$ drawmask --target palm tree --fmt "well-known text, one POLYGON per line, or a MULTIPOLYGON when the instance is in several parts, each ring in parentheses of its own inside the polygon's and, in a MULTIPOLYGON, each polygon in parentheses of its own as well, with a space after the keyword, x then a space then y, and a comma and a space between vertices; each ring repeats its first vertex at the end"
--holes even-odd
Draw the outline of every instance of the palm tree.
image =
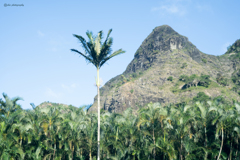
POLYGON ((171 109, 171 121, 173 122, 173 126, 175 129, 176 136, 180 141, 179 148, 180 146, 179 151, 180 155, 179 159, 183 160, 184 148, 184 142, 183 142, 186 136, 189 135, 191 136, 191 124, 194 119, 193 111, 192 113, 189 109, 190 107, 189 105, 183 106, 185 105, 181 105, 177 108, 174 107, 176 106, 172 106, 171 109))
POLYGON ((239 145, 240 131, 240 105, 236 103, 234 104, 236 109, 235 110, 235 120, 234 133, 235 131, 237 135, 236 136, 236 141, 235 139, 237 147, 236 148, 236 154, 235 152, 236 157, 237 157, 239 149, 239 145))
POLYGON ((85 126, 84 131, 84 135, 86 142, 85 146, 89 151, 89 160, 92 160, 93 147, 95 143, 95 138, 94 138, 96 134, 97 125, 96 124, 96 114, 89 114, 89 116, 87 118, 87 124, 85 126))
POLYGON ((212 122, 212 124, 216 125, 216 137, 220 136, 219 135, 219 132, 221 132, 221 139, 222 137, 221 145, 218 157, 217 156, 217 160, 221 159, 220 158, 223 146, 224 138, 224 130, 227 130, 232 125, 228 122, 235 121, 233 120, 234 116, 234 111, 226 107, 229 107, 221 104, 220 105, 210 101, 208 103, 210 106, 209 111, 215 111, 216 115, 212 122))
MULTIPOLYGON (((203 131, 204 129, 204 139, 205 155, 204 160, 207 160, 208 158, 208 145, 209 141, 208 143, 207 127, 209 123, 210 119, 209 117, 210 115, 209 108, 208 106, 203 104, 204 103, 196 102, 196 108, 197 106, 196 110, 197 108, 196 116, 197 120, 196 121, 197 125, 195 126, 202 127, 199 131, 199 132, 203 131)), ((198 133, 200 134, 202 133, 198 133)))
POLYGON ((1 98, 0 101, 0 113, 2 116, 3 114, 5 118, 8 119, 11 114, 18 111, 22 110, 20 105, 17 104, 18 99, 19 100, 23 100, 22 98, 18 97, 16 97, 11 99, 7 96, 8 95, 4 93, 2 94, 5 100, 5 103, 1 98))
POLYGON ((141 117, 139 121, 138 126, 140 126, 142 124, 146 124, 150 126, 151 128, 152 126, 152 135, 154 144, 153 153, 153 157, 154 155, 153 159, 155 160, 155 148, 156 144, 155 137, 155 126, 156 120, 159 120, 161 123, 161 128, 162 126, 163 121, 162 121, 167 114, 167 113, 160 114, 161 106, 159 103, 154 103, 156 104, 149 103, 151 104, 148 104, 147 108, 144 108, 139 111, 139 112, 141 115, 141 117))
POLYGON ((88 43, 83 37, 75 34, 73 36, 77 38, 80 42, 81 43, 83 48, 85 51, 85 53, 83 53, 75 49, 71 49, 71 51, 73 51, 79 54, 84 57, 87 61, 93 64, 97 69, 97 80, 96 87, 97 85, 98 103, 98 160, 100 160, 100 94, 99 89, 100 85, 99 78, 99 69, 110 59, 122 53, 124 53, 126 52, 121 49, 120 49, 112 53, 111 52, 111 48, 113 41, 114 40, 110 37, 109 36, 112 30, 111 28, 108 32, 106 40, 102 43, 103 35, 102 37, 103 33, 102 31, 98 32, 98 34, 96 37, 92 35, 92 32, 87 31, 87 33, 86 33, 89 39, 88 43))

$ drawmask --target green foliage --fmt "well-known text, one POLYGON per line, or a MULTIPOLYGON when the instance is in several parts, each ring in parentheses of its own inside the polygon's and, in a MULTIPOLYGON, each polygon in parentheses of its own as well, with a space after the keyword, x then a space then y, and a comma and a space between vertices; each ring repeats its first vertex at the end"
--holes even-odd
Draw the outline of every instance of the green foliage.
POLYGON ((126 83, 128 80, 124 75, 121 75, 123 83, 126 83))
POLYGON ((74 34, 73 36, 77 38, 82 45, 82 46, 85 51, 85 53, 83 53, 75 49, 71 49, 71 51, 78 53, 80 55, 85 58, 86 61, 93 64, 97 69, 100 69, 109 59, 126 52, 121 49, 118 50, 112 53, 110 52, 112 47, 113 39, 110 37, 109 37, 112 31, 112 29, 111 28, 108 32, 107 37, 104 43, 102 43, 103 39, 103 32, 101 31, 100 30, 97 36, 93 36, 93 33, 89 31, 88 30, 86 34, 88 35, 89 41, 87 42, 82 36, 74 34))
POLYGON ((178 92, 178 88, 176 87, 174 87, 170 90, 174 93, 178 92))
POLYGON ((186 75, 180 75, 179 80, 184 82, 188 80, 188 76, 186 75))
POLYGON ((124 83, 121 81, 119 81, 116 85, 117 89, 119 87, 124 83))
POLYGON ((137 72, 136 74, 135 72, 131 74, 133 78, 137 78, 138 77, 137 72))
POLYGON ((232 89, 232 90, 240 95, 240 69, 236 71, 232 74, 232 78, 231 76, 232 81, 235 85, 232 89))
POLYGON ((231 47, 232 45, 229 45, 227 48, 227 52, 231 47))
POLYGON ((201 75, 200 78, 199 85, 201 86, 208 87, 209 86, 211 82, 210 77, 209 75, 201 75))
POLYGON ((234 53, 236 53, 232 55, 228 58, 232 59, 236 59, 234 60, 238 59, 239 61, 240 57, 240 40, 239 38, 236 42, 235 40, 235 43, 229 46, 227 51, 226 54, 234 53))
POLYGON ((181 69, 183 69, 187 67, 188 66, 187 63, 183 63, 181 67, 181 69))
POLYGON ((173 81, 173 77, 171 76, 170 76, 166 79, 169 81, 173 81))
POLYGON ((204 92, 199 92, 196 97, 193 98, 194 103, 195 102, 199 101, 200 102, 205 102, 211 99, 209 98, 211 97, 207 96, 204 92))
MULTIPOLYGON (((202 159, 214 159, 221 154, 223 158, 231 157, 236 160, 239 156, 234 153, 239 152, 240 132, 240 123, 239 119, 240 113, 240 105, 236 102, 233 104, 229 103, 222 97, 217 97, 212 100, 201 91, 196 96, 193 103, 189 104, 184 101, 176 105, 161 106, 161 103, 151 103, 144 106, 139 106, 138 114, 134 114, 131 108, 126 109, 122 114, 110 113, 102 108, 101 113, 101 159, 117 159, 121 160, 128 159, 160 159, 165 160, 182 158, 187 160, 202 159)), ((16 103, 21 98, 16 98, 10 99, 5 93, 4 97, 5 101, 0 98, 0 159, 38 160, 47 159, 81 160, 86 159, 96 159, 97 153, 97 114, 88 112, 82 108, 73 109, 65 114, 61 114, 59 110, 55 106, 36 107, 33 105, 34 110, 24 110, 16 103)))
POLYGON ((133 93, 134 91, 135 90, 131 89, 130 92, 133 93))
POLYGON ((206 63, 207 63, 207 60, 206 59, 202 59, 203 62, 206 63))
POLYGON ((223 98, 225 97, 222 96, 218 96, 214 98, 213 101, 217 101, 215 102, 220 103, 226 105, 231 105, 230 102, 223 98))
POLYGON ((208 75, 202 75, 199 77, 195 74, 194 74, 190 76, 185 75, 181 75, 179 78, 179 80, 185 83, 185 84, 183 88, 184 89, 194 86, 196 87, 199 86, 208 87, 211 83, 210 76, 208 75))
POLYGON ((228 84, 228 79, 223 77, 221 73, 219 73, 218 72, 217 77, 216 79, 218 83, 224 86, 227 86, 228 84))

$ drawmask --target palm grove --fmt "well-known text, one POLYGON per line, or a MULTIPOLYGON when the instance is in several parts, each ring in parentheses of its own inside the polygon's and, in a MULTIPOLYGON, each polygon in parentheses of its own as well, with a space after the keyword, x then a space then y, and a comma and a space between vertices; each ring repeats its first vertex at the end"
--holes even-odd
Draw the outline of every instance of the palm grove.
MULTIPOLYGON (((0 99, 0 160, 14 159, 35 160, 45 159, 64 160, 76 159, 77 160, 90 159, 122 160, 129 159, 142 160, 163 159, 175 160, 214 159, 228 159, 230 160, 239 158, 240 122, 240 105, 235 102, 231 103, 220 97, 211 99, 203 93, 199 93, 193 100, 187 103, 173 104, 166 106, 162 106, 158 103, 152 103, 139 107, 137 114, 133 114, 131 108, 127 109, 123 114, 112 113, 102 110, 100 115, 99 70, 102 65, 114 56, 124 53, 121 49, 111 54, 112 38, 108 38, 112 30, 109 30, 106 40, 102 42, 102 34, 101 30, 95 38, 91 32, 87 32, 88 42, 81 36, 74 35, 81 43, 85 51, 85 53, 72 49, 83 57, 97 68, 97 80, 96 84, 98 93, 98 113, 89 113, 83 108, 78 108, 71 106, 67 108, 62 106, 35 107, 32 103, 33 110, 24 110, 16 102, 22 98, 18 97, 12 99, 3 93, 4 100, 0 99)), ((187 77, 180 77, 183 82, 187 77)))
MULTIPOLYGON (((139 109, 136 115, 132 114, 131 108, 127 109, 123 114, 111 113, 101 110, 101 128, 100 159, 119 159, 121 160, 132 159, 138 160, 147 159, 180 160, 187 159, 191 160, 198 159, 236 159, 239 157, 240 123, 240 105, 237 103, 232 104, 227 102, 223 99, 219 97, 209 101, 192 102, 188 104, 183 104, 162 106, 158 103, 151 103, 146 106, 139 109)), ((96 159, 97 155, 97 129, 98 125, 97 120, 97 113, 88 113, 83 108, 54 106, 42 107, 36 107, 32 104, 34 110, 23 110, 16 102, 22 98, 18 97, 11 99, 4 93, 4 100, 0 101, 1 120, 0 121, 0 160, 14 159, 31 160, 53 159, 57 160, 84 159, 96 159)))

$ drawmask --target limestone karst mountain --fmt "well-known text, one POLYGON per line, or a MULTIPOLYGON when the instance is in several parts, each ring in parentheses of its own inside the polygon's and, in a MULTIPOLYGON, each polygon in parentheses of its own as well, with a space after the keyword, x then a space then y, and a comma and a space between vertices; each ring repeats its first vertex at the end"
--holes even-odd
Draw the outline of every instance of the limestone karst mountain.
MULTIPOLYGON (((170 103, 179 103, 190 100, 197 95, 197 93, 202 92, 211 97, 215 97, 221 95, 230 100, 235 99, 240 100, 239 95, 231 89, 236 85, 231 80, 232 75, 238 68, 238 61, 231 59, 231 54, 225 54, 221 56, 214 56, 203 53, 194 45, 189 41, 187 37, 181 35, 175 31, 168 25, 164 25, 155 28, 143 42, 136 52, 133 59, 122 74, 115 77, 110 80, 100 89, 101 101, 101 108, 108 111, 120 113, 130 106, 135 110, 137 110, 139 106, 143 106, 148 103, 153 102, 159 102, 163 105, 166 105, 170 103), (181 76, 189 78, 193 81, 181 79, 181 76)), ((95 96, 93 106, 88 110, 91 112, 97 112, 97 100, 95 96)))

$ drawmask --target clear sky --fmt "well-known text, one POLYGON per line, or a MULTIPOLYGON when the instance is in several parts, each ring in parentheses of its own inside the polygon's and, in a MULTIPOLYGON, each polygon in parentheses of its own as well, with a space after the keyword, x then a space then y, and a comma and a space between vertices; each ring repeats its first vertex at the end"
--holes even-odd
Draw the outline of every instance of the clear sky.
POLYGON ((65 0, 1 0, 0 7, 0 92, 0 98, 3 98, 2 93, 6 93, 10 98, 18 96, 25 100, 18 103, 25 109, 31 108, 30 103, 37 105, 45 101, 68 104, 71 104, 78 107, 85 104, 89 104, 93 103, 93 98, 98 93, 95 85, 96 69, 93 65, 89 64, 81 57, 70 50, 71 48, 83 51, 78 40, 71 34, 77 34, 86 38, 86 31, 89 30, 96 34, 102 29, 105 36, 111 27, 113 30, 111 36, 114 39, 112 49, 114 51, 121 48, 127 52, 112 59, 100 69, 100 76, 103 80, 103 84, 112 78, 122 73, 133 58, 136 51, 143 41, 152 31, 155 27, 167 24, 180 34, 185 36, 200 50, 205 53, 213 55, 221 55, 225 53, 227 46, 233 43, 240 38, 240 0, 234 0, 229 1, 223 0, 153 0, 149 1, 143 0, 89 0, 73 0, 69 1, 65 0), (22 6, 9 6, 13 4, 17 4, 22 6))

